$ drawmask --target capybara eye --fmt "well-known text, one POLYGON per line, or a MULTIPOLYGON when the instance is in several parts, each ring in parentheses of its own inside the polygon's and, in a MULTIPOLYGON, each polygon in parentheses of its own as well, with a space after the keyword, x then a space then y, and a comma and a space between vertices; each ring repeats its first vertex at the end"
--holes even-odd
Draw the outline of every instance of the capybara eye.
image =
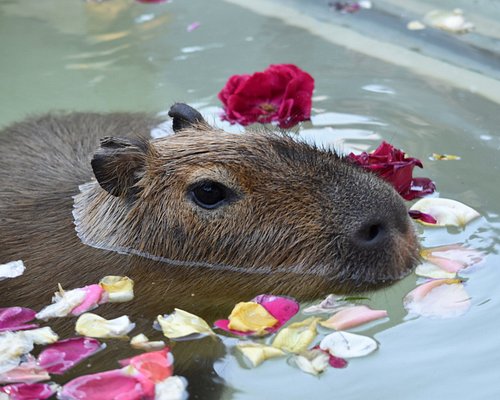
POLYGON ((206 181, 195 185, 190 191, 192 200, 199 206, 206 209, 214 209, 220 206, 225 203, 230 195, 231 191, 225 186, 217 182, 210 181, 206 181))

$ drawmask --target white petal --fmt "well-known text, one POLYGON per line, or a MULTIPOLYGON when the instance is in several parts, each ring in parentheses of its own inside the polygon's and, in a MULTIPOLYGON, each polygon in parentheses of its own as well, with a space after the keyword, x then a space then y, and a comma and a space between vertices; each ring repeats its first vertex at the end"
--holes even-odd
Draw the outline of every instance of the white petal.
POLYGON ((339 331, 328 335, 321 341, 320 346, 321 349, 326 350, 331 354, 337 357, 345 358, 349 358, 365 356, 376 350, 378 346, 377 342, 372 338, 347 332, 339 331))
POLYGON ((150 341, 148 337, 144 334, 141 334, 134 336, 130 341, 131 346, 134 348, 148 351, 161 349, 165 347, 165 342, 163 341, 150 341))
POLYGON ((437 220, 437 224, 428 224, 424 223, 420 220, 416 221, 428 226, 455 226, 462 227, 472 220, 480 216, 480 214, 469 206, 454 200, 442 198, 425 198, 416 202, 409 210, 416 210, 432 216, 437 220))
POLYGON ((64 317, 69 315, 73 309, 81 304, 84 300, 88 292, 83 288, 78 288, 73 290, 65 291, 61 290, 55 293, 52 299, 53 304, 47 306, 40 311, 36 316, 39 319, 46 320, 50 318, 59 317, 64 317))
POLYGON ((425 262, 417 266, 415 273, 419 276, 431 278, 433 279, 452 278, 456 277, 456 273, 446 271, 440 268, 436 264, 425 262))
POLYGON ((209 335, 215 336, 215 334, 208 324, 204 320, 197 316, 180 309, 175 309, 173 313, 163 316, 158 316, 157 319, 163 332, 166 337, 172 339, 179 338, 195 334, 209 335))
POLYGON ((25 269, 25 267, 23 263, 23 261, 19 260, 18 261, 14 261, 4 264, 0 265, 0 280, 2 280, 6 278, 12 278, 20 276, 24 273, 25 269))
POLYGON ((178 376, 171 376, 163 381, 156 384, 155 387, 155 400, 184 400, 188 398, 188 394, 186 390, 187 386, 187 381, 184 377, 178 376))
POLYGON ((247 342, 243 342, 236 345, 236 348, 249 360, 253 367, 260 365, 264 361, 271 358, 280 357, 286 355, 283 351, 277 348, 271 346, 267 346, 259 343, 247 342))
POLYGON ((111 320, 107 320, 93 313, 85 313, 79 317, 76 323, 76 332, 81 335, 97 338, 124 338, 135 326, 126 315, 111 320))
POLYGON ((329 355, 323 351, 316 349, 315 349, 293 356, 290 360, 290 364, 297 366, 300 369, 305 372, 313 375, 317 375, 324 371, 328 367, 329 363, 329 355))

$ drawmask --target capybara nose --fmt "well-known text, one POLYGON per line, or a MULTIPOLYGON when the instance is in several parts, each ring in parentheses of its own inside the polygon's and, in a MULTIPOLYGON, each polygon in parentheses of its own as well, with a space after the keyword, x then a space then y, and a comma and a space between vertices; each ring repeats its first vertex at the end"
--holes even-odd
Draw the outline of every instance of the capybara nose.
POLYGON ((354 242, 359 246, 366 249, 373 248, 380 245, 386 241, 389 235, 389 231, 388 224, 382 221, 377 221, 371 220, 366 223, 362 224, 360 228, 354 233, 354 242))

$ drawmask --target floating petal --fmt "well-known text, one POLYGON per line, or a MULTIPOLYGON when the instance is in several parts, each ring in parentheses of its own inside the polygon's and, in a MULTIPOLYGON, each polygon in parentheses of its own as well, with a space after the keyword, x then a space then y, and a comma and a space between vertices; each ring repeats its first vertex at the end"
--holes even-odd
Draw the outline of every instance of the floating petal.
POLYGON ((184 400, 188 398, 188 394, 186 390, 187 386, 187 381, 184 377, 178 376, 171 376, 165 380, 156 384, 155 387, 155 400, 184 400))
POLYGON ((134 288, 134 281, 126 276, 107 276, 100 280, 99 284, 104 290, 108 296, 108 302, 126 302, 132 300, 134 297, 133 286, 134 288))
POLYGON ((85 297, 83 301, 76 307, 71 310, 71 315, 77 316, 83 313, 96 308, 100 303, 103 292, 104 292, 101 286, 97 284, 86 286, 82 288, 85 292, 85 297))
POLYGON ((158 383, 172 376, 174 359, 172 354, 168 348, 165 348, 159 351, 144 353, 134 357, 122 360, 120 360, 120 365, 130 367, 126 369, 133 375, 136 371, 148 380, 152 381, 154 383, 158 383))
POLYGON ((14 368, 4 373, 0 374, 0 384, 9 383, 15 383, 19 382, 24 383, 32 383, 51 379, 47 370, 45 370, 42 366, 38 365, 37 361, 32 355, 25 356, 24 361, 14 368))
POLYGON ((172 314, 157 317, 158 322, 165 336, 170 339, 175 339, 193 335, 210 335, 215 336, 215 334, 208 324, 201 318, 195 315, 180 309, 175 309, 172 314))
POLYGON ((470 298, 465 289, 460 279, 439 279, 430 281, 419 286, 408 294, 404 300, 404 305, 408 312, 426 317, 445 318, 451 318, 460 316, 467 312, 471 305, 470 298))
POLYGON ((461 244, 453 244, 451 245, 441 246, 425 249, 421 251, 422 258, 438 266, 447 272, 454 273, 480 262, 483 260, 483 255, 480 251, 466 247, 461 244))
POLYGON ((59 400, 93 400, 97 399, 102 400, 154 400, 154 383, 139 376, 130 375, 122 370, 112 370, 90 375, 84 375, 72 380, 64 385, 58 396, 59 400))
POLYGON ((78 363, 96 353, 104 347, 100 342, 95 339, 83 337, 79 337, 59 341, 53 344, 48 346, 39 354, 38 359, 39 365, 52 374, 62 374, 78 363))
POLYGON ((317 330, 316 330, 319 318, 312 317, 292 324, 286 328, 282 329, 277 335, 272 344, 274 347, 294 353, 300 353, 305 351, 317 335, 317 330))
POLYGON ((270 329, 269 332, 273 332, 277 331, 280 327, 290 320, 299 311, 300 307, 299 303, 295 299, 288 297, 263 294, 258 296, 251 300, 251 301, 261 305, 275 318, 278 320, 278 324, 270 329))
POLYGON ((328 367, 329 363, 329 354, 325 352, 318 349, 312 349, 291 357, 289 362, 293 365, 305 372, 314 375, 318 375, 324 371, 328 367))
POLYGON ((76 323, 76 332, 81 335, 97 338, 126 338, 126 336, 135 326, 126 315, 111 320, 107 320, 93 313, 85 313, 79 317, 76 323))
POLYGON ((429 262, 425 262, 417 266, 415 273, 419 276, 435 279, 443 279, 456 278, 456 272, 449 272, 445 270, 440 268, 436 265, 429 262))
MULTIPOLYGON (((54 384, 29 383, 23 383, 19 384, 6 385, 0 388, 0 393, 4 393, 8 395, 7 400, 43 400, 47 399, 56 393, 58 386, 54 384)), ((4 400, 1 395, 0 395, 0 399, 4 400)))
POLYGON ((38 327, 38 324, 25 324, 34 319, 36 315, 36 312, 28 308, 18 307, 10 307, 8 308, 0 308, 0 332, 7 331, 14 331, 19 330, 30 329, 38 327))
POLYGON ((349 307, 339 311, 327 320, 320 322, 321 325, 330 329, 341 330, 349 329, 382 318, 386 318, 388 315, 386 310, 373 310, 366 306, 362 305, 358 306, 349 307))
POLYGON ((52 299, 53 304, 47 306, 40 311, 36 316, 38 319, 45 320, 56 317, 64 317, 69 315, 73 309, 77 307, 84 302, 87 292, 84 288, 79 288, 67 291, 63 291, 61 287, 59 291, 55 293, 52 299))
POLYGON ((130 340, 131 347, 138 349, 149 351, 154 350, 158 350, 166 346, 164 341, 150 341, 148 337, 144 334, 140 334, 135 336, 130 340))
POLYGON ((454 9, 453 11, 433 10, 426 14, 424 20, 429 24, 436 28, 450 32, 455 33, 465 33, 473 29, 474 25, 470 22, 466 20, 461 9, 454 9))
POLYGON ((14 278, 20 276, 24 273, 25 269, 25 267, 23 263, 23 261, 19 260, 17 261, 12 261, 8 263, 0 265, 0 281, 7 278, 14 278))
POLYGON ((276 325, 279 321, 275 318, 260 304, 253 302, 240 302, 235 307, 229 317, 229 323, 228 325, 229 329, 244 332, 249 332, 257 334, 266 334, 266 328, 270 328, 276 325))
POLYGON ((407 27, 408 30, 421 30, 426 29, 426 26, 421 22, 417 20, 413 20, 413 21, 408 22, 407 27))
POLYGON ((344 358, 350 358, 366 356, 376 350, 378 346, 377 342, 372 338, 347 332, 339 331, 325 336, 320 344, 320 348, 327 351, 334 356, 344 358))
POLYGON ((249 360, 253 367, 260 365, 264 361, 268 359, 273 358, 284 356, 285 352, 279 349, 272 346, 267 346, 262 344, 250 342, 244 342, 236 345, 236 348, 249 360))
POLYGON ((437 223, 437 220, 432 216, 428 214, 415 210, 409 210, 409 216, 413 219, 421 221, 421 222, 426 224, 433 225, 437 223))
MULTIPOLYGON (((454 200, 442 198, 425 198, 420 200, 411 207, 410 211, 415 210, 432 216, 437 222, 437 223, 431 226, 455 226, 462 227, 472 220, 480 216, 480 214, 469 206, 454 200)), ((429 225, 421 220, 417 220, 425 225, 429 225)))
POLYGON ((433 153, 431 157, 431 159, 436 160, 446 160, 444 161, 451 160, 459 160, 462 158, 456 155, 443 154, 433 153))
POLYGON ((199 28, 202 25, 198 22, 194 22, 190 24, 189 24, 186 29, 187 29, 187 32, 191 32, 199 28))
POLYGON ((325 313, 329 313, 340 309, 346 306, 347 302, 341 297, 336 295, 330 294, 322 301, 318 304, 309 307, 303 310, 303 313, 308 314, 325 313))

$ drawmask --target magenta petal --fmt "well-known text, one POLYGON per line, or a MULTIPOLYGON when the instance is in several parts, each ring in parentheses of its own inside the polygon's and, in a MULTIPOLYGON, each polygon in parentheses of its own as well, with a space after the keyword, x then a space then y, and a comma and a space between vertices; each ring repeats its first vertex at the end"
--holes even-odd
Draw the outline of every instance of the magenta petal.
POLYGON ((38 324, 24 324, 35 318, 36 312, 28 308, 20 307, 9 307, 7 308, 0 308, 0 332, 7 331, 12 331, 30 329, 38 327, 38 324))
POLYGON ((275 318, 279 321, 276 325, 268 330, 271 332, 275 332, 277 330, 292 318, 299 310, 300 306, 298 302, 292 298, 279 296, 269 295, 264 294, 258 296, 251 300, 261 305, 275 318))
POLYGON ((154 400, 154 383, 140 377, 127 374, 122 370, 112 370, 90 375, 85 375, 72 380, 64 385, 59 395, 59 400, 93 400, 97 399, 102 400, 154 400))
POLYGON ((49 372, 53 374, 62 374, 84 359, 94 354, 103 348, 100 342, 96 339, 83 337, 78 337, 59 341, 46 347, 39 355, 38 360, 40 366, 44 368, 49 372))
POLYGON ((52 396, 55 392, 55 386, 53 385, 37 383, 25 384, 27 383, 17 384, 7 385, 0 388, 0 393, 2 392, 7 394, 11 400, 43 400, 47 399, 52 396))
POLYGON ((77 316, 83 313, 93 309, 97 307, 100 302, 102 294, 104 290, 99 284, 94 284, 92 285, 86 286, 82 288, 86 291, 86 295, 84 301, 78 306, 71 310, 71 314, 77 316))
POLYGON ((329 364, 331 367, 339 369, 347 367, 348 363, 348 361, 343 358, 339 357, 337 357, 331 354, 326 350, 322 349, 319 345, 313 347, 313 350, 319 350, 323 352, 329 356, 329 364))

